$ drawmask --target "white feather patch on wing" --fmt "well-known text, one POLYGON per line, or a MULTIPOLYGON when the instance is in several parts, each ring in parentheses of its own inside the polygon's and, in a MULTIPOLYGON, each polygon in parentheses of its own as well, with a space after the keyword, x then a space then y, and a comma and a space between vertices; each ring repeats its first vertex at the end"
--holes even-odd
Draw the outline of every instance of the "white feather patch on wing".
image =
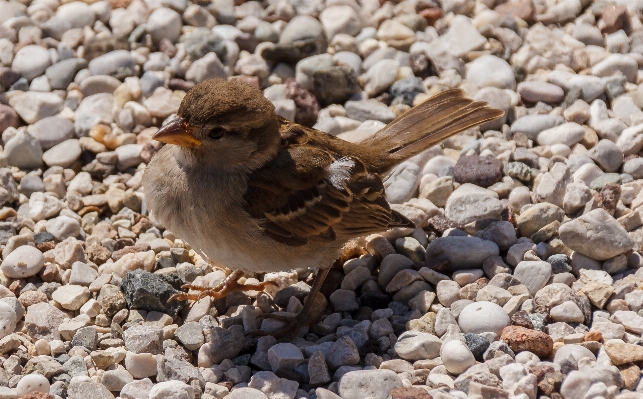
POLYGON ((327 173, 329 182, 337 189, 343 189, 344 185, 351 177, 352 168, 355 166, 355 162, 349 157, 342 157, 337 159, 326 168, 327 173))

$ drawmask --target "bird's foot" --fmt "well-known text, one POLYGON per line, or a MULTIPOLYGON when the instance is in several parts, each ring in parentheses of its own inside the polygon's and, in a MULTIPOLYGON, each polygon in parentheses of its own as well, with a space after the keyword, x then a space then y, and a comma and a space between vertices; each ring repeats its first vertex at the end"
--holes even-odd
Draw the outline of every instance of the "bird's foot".
POLYGON ((183 285, 182 288, 187 290, 198 291, 198 293, 190 293, 188 292, 176 294, 170 297, 169 301, 175 300, 189 300, 198 301, 203 298, 208 296, 217 299, 225 297, 232 292, 239 291, 243 292, 248 291, 263 291, 266 286, 277 286, 275 282, 269 281, 257 284, 241 284, 238 280, 243 276, 243 272, 239 270, 234 271, 221 282, 214 287, 203 286, 188 284, 183 285))
MULTIPOLYGON (((256 330, 252 330, 245 332, 246 337, 251 338, 257 338, 263 336, 271 335, 281 341, 286 341, 290 340, 298 335, 303 327, 307 327, 315 323, 319 320, 325 309, 328 302, 321 293, 317 293, 314 301, 310 301, 307 307, 305 304, 303 309, 296 315, 279 313, 267 313, 258 315, 258 319, 271 319, 282 323, 276 323, 284 325, 264 330, 260 329, 256 330)), ((308 304, 308 297, 306 301, 308 304)))

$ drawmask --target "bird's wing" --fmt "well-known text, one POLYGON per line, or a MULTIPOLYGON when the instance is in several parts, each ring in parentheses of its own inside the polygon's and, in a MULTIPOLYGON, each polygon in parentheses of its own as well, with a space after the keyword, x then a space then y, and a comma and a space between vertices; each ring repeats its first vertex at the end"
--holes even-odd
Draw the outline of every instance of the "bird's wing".
POLYGON ((304 245, 311 241, 332 241, 338 238, 350 238, 395 227, 413 227, 412 222, 390 208, 384 197, 384 188, 381 178, 376 174, 369 173, 359 159, 341 155, 317 145, 304 143, 288 144, 273 161, 251 174, 245 196, 246 209, 251 216, 257 219, 265 234, 278 242, 294 246, 304 245))

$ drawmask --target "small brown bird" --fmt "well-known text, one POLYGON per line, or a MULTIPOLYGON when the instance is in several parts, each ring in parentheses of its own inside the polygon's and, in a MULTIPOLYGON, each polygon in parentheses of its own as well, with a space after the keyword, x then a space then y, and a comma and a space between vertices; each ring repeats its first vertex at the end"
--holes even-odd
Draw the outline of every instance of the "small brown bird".
MULTIPOLYGON (((397 118, 371 137, 359 143, 351 143, 314 129, 302 126, 277 115, 271 102, 264 97, 261 91, 237 80, 212 79, 198 84, 186 94, 175 118, 160 129, 153 138, 167 144, 153 158, 145 171, 144 180, 146 203, 154 218, 212 260, 235 271, 216 288, 187 286, 191 289, 202 291, 201 295, 181 294, 178 299, 197 299, 204 294, 219 297, 233 290, 262 290, 264 285, 243 285, 236 282, 245 272, 272 272, 314 267, 319 269, 300 315, 307 315, 330 268, 349 239, 397 227, 414 227, 412 222, 391 208, 386 200, 382 179, 399 163, 459 132, 501 116, 504 112, 466 98, 461 90, 448 90, 434 96, 397 118)), ((295 328, 294 320, 283 331, 295 328)), ((305 321, 305 317, 296 317, 297 322, 305 321)))

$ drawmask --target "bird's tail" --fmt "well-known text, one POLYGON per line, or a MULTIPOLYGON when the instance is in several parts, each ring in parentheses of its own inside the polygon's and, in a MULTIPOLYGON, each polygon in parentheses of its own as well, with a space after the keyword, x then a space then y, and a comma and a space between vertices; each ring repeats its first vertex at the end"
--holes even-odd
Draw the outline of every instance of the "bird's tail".
POLYGON ((432 97, 400 116, 374 135, 359 144, 376 148, 384 148, 389 155, 379 166, 379 173, 383 174, 387 172, 400 162, 413 156, 437 144, 443 140, 467 129, 503 116, 503 111, 488 107, 486 102, 477 102, 465 97, 463 91, 459 89, 452 89, 440 93, 432 97))

